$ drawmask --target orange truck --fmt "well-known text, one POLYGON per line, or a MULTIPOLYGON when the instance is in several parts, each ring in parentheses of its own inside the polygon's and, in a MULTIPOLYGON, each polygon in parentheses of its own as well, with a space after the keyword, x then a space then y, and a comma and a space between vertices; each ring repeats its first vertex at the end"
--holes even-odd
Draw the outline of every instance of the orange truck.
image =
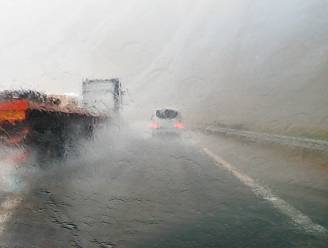
POLYGON ((92 136, 95 126, 100 122, 107 120, 109 116, 102 115, 88 110, 75 104, 63 105, 59 98, 54 97, 34 91, 4 91, 0 93, 0 142, 2 146, 15 146, 23 147, 27 150, 37 150, 39 154, 47 154, 53 156, 63 156, 76 142, 80 138, 92 136))

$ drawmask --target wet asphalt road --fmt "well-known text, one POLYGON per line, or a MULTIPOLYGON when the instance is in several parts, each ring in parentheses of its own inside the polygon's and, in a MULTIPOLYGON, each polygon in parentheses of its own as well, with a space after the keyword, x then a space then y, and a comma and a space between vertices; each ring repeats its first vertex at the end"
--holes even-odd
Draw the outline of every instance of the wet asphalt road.
POLYGON ((118 247, 167 248, 256 247, 260 248, 281 247, 327 247, 327 236, 314 233, 308 233, 293 224, 290 219, 275 209, 271 203, 258 197, 229 172, 219 167, 196 145, 188 138, 171 137, 167 138, 145 136, 127 132, 125 135, 118 134, 108 140, 104 137, 80 154, 80 159, 71 160, 64 163, 54 162, 50 165, 42 165, 46 168, 31 172, 24 176, 25 188, 20 193, 24 199, 14 210, 11 218, 1 236, 0 247, 118 247))

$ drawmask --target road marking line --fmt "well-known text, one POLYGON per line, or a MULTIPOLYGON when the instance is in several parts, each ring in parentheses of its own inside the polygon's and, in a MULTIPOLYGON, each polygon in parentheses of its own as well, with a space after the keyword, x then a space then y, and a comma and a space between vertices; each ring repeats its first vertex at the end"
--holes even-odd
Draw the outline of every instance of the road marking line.
POLYGON ((215 161, 217 165, 229 171, 242 182, 242 183, 251 188, 251 189, 257 197, 260 197, 272 203, 272 205, 282 213, 290 218, 297 226, 301 226, 305 231, 312 233, 327 233, 327 229, 320 225, 313 222, 309 217, 305 215, 300 211, 292 206, 282 199, 272 193, 271 190, 258 184, 255 180, 239 171, 239 170, 223 159, 206 148, 203 147, 204 152, 215 161))

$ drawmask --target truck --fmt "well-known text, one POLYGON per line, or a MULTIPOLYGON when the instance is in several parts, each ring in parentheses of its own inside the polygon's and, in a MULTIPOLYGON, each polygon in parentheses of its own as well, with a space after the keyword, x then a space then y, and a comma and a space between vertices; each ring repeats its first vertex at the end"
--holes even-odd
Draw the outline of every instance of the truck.
POLYGON ((82 102, 84 108, 90 111, 94 111, 104 113, 108 115, 112 115, 117 114, 120 110, 122 105, 122 101, 124 93, 121 82, 117 77, 112 79, 85 79, 82 84, 82 102))
POLYGON ((7 90, 0 92, 0 146, 13 147, 17 147, 25 153, 35 152, 38 158, 58 158, 66 157, 70 151, 74 148, 80 138, 89 138, 93 136, 95 128, 100 124, 111 120, 114 113, 118 113, 121 107, 123 93, 119 79, 89 80, 87 79, 82 82, 82 102, 67 95, 49 95, 37 91, 29 90, 7 90))

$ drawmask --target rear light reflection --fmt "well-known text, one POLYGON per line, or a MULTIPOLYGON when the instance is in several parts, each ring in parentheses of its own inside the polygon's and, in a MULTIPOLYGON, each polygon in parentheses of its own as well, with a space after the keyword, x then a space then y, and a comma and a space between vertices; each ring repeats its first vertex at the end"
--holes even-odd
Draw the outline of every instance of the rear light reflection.
POLYGON ((185 127, 185 126, 182 122, 179 122, 175 123, 174 127, 178 129, 184 129, 185 127))
POLYGON ((151 128, 154 129, 158 129, 159 128, 159 124, 157 122, 153 121, 151 124, 151 128))

